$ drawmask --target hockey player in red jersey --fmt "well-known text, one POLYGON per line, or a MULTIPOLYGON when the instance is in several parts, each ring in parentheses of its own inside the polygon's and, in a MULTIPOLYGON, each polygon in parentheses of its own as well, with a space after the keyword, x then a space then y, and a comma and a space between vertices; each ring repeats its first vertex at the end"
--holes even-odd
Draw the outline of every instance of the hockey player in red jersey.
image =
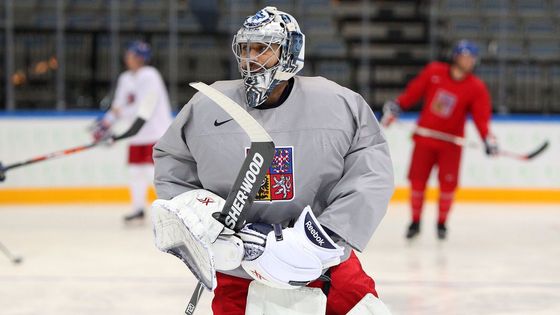
MULTIPOLYGON (((407 86, 405 90, 396 100, 386 102, 383 109, 384 115, 382 124, 387 127, 397 118, 401 110, 406 110, 423 100, 423 104, 417 124, 418 128, 460 137, 464 136, 464 127, 467 115, 471 115, 481 137, 484 141, 486 154, 495 155, 498 151, 496 142, 489 129, 492 108, 489 93, 484 83, 473 73, 479 54, 479 49, 472 41, 460 40, 453 49, 451 63, 435 62, 429 63, 407 86)), ((410 240, 420 233, 420 223, 426 185, 433 167, 437 165, 440 192, 439 199, 439 214, 437 224, 438 239, 445 239, 447 234, 446 223, 458 183, 462 146, 425 135, 421 135, 416 131, 413 138, 415 143, 408 175, 411 186, 410 198, 412 213, 412 221, 405 236, 410 240)))

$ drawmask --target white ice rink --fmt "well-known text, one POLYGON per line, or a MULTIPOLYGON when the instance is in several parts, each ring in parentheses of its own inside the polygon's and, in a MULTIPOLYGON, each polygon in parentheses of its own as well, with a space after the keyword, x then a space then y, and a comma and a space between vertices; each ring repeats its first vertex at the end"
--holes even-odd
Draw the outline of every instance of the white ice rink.
MULTIPOLYGON (((361 256, 365 270, 375 278, 380 296, 395 314, 419 315, 454 314, 560 315, 560 205, 456 204, 449 223, 449 239, 442 243, 435 238, 434 204, 427 204, 420 239, 408 244, 403 237, 409 216, 407 204, 393 204, 366 251, 361 256)), ((39 314, 43 315, 92 314, 181 314, 196 283, 186 267, 176 258, 159 252, 153 247, 151 226, 124 227, 120 218, 127 209, 126 205, 102 206, 14 206, 0 205, 0 242, 25 259, 21 265, 13 265, 0 253, 0 315, 39 314)), ((209 306, 211 295, 206 291, 196 314, 211 314, 209 306)))

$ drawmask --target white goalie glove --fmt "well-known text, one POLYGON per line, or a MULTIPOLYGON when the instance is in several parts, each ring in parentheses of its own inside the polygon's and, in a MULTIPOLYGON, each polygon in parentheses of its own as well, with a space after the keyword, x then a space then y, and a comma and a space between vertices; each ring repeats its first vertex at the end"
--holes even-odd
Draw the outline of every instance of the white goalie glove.
POLYGON ((216 287, 216 270, 231 270, 239 267, 244 254, 243 242, 229 229, 212 217, 213 213, 222 211, 225 201, 221 197, 207 190, 200 189, 186 192, 169 200, 155 200, 152 206, 153 226, 154 230, 156 247, 161 251, 175 255, 185 263, 197 278, 207 289, 212 290, 216 287))
POLYGON ((272 224, 252 223, 246 225, 237 235, 243 240, 245 251, 245 256, 241 265, 248 274, 261 283, 275 288, 292 289, 304 286, 320 277, 324 269, 331 267, 340 263, 340 259, 344 252, 343 248, 335 244, 321 226, 314 215, 308 205, 300 215, 293 228, 282 229, 282 240, 277 240, 272 224))

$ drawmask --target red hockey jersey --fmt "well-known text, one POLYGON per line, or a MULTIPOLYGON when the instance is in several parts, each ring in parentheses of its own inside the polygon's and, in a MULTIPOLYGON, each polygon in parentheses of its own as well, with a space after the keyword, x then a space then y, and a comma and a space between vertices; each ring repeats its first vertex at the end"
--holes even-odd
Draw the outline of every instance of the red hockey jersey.
POLYGON ((432 62, 425 67, 407 86, 405 90, 397 99, 397 103, 404 109, 410 108, 423 99, 423 105, 418 122, 419 126, 463 137, 464 133, 464 127, 467 116, 470 113, 482 138, 486 138, 489 132, 489 121, 491 117, 491 103, 489 93, 484 83, 473 74, 468 74, 462 81, 457 81, 451 78, 449 64, 440 62, 432 62))

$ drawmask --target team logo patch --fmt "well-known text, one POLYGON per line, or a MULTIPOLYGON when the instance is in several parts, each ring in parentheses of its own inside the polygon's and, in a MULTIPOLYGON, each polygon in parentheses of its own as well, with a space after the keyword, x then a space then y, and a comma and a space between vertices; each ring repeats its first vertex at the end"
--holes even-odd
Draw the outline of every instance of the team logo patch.
POLYGON ((451 116, 456 105, 457 99, 455 95, 445 90, 439 89, 436 93, 431 104, 431 111, 435 114, 441 117, 447 118, 447 117, 451 116))
POLYGON ((130 105, 134 103, 135 101, 135 95, 133 93, 129 93, 127 96, 127 105, 130 105))
POLYGON ((292 200, 294 196, 294 168, 293 147, 276 147, 274 156, 270 167, 268 170, 262 185, 255 199, 257 201, 285 201, 292 200))

